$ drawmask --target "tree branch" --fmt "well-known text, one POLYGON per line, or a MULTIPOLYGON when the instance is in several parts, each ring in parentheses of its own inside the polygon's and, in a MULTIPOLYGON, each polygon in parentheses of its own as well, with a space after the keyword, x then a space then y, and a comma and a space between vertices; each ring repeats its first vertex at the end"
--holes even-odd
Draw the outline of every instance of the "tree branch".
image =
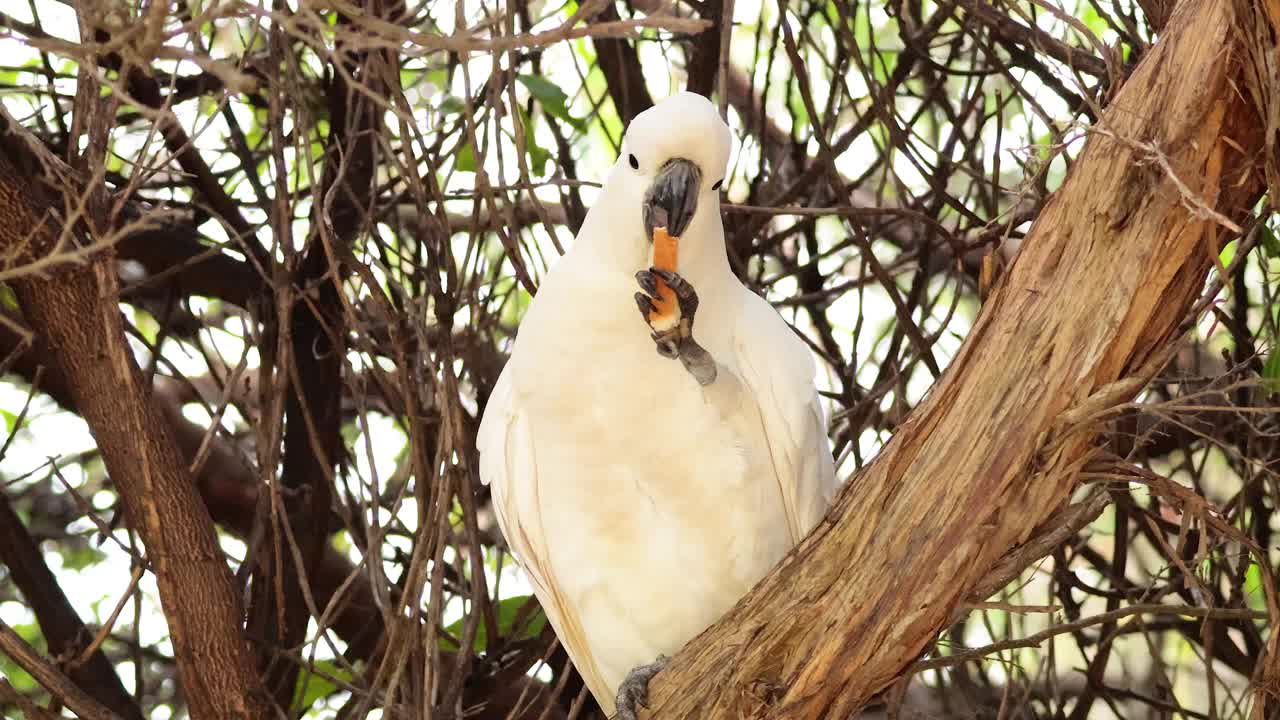
POLYGON ((0 620, 0 651, 9 657, 32 676, 52 695, 85 720, 121 720, 120 716, 108 709, 79 687, 45 659, 5 623, 0 620))
MULTIPOLYGON (((594 37, 593 42, 597 52, 598 64, 606 80, 606 86, 615 108, 624 125, 629 125, 636 115, 652 106, 653 100, 646 87, 641 64, 635 48, 627 38, 594 37)), ((599 19, 607 22, 621 20, 613 3, 609 2, 600 12, 599 19)))
MULTIPOLYGON (((167 426, 155 406, 124 335, 114 263, 101 253, 83 257, 83 264, 49 277, 28 274, 12 282, 25 316, 53 350, 73 397, 97 442, 107 468, 124 501, 127 517, 143 538, 157 579, 181 677, 195 718, 266 718, 248 646, 240 630, 241 610, 210 519, 167 426)), ((76 245, 84 227, 76 208, 102 206, 100 201, 80 202, 92 183, 83 182, 0 108, 0 248, 9 266, 20 266, 53 251, 60 242, 76 245)), ((105 227, 99 217, 93 227, 105 227)))
MULTIPOLYGON (((91 635, 63 592, 40 552, 38 545, 27 531, 5 495, 0 491, 0 559, 9 570, 9 575, 35 614, 51 654, 61 656, 78 652, 85 646, 91 635)), ((99 647, 82 663, 68 669, 69 678, 89 695, 126 720, 142 720, 142 714, 134 700, 125 690, 112 664, 99 647)))
POLYGON ((1097 413, 1127 401, 1153 376, 1198 294, 1224 234, 1218 223, 1194 211, 1199 203, 1237 221, 1247 215, 1263 184, 1257 161, 1264 141, 1259 113, 1238 91, 1250 33, 1238 29, 1255 21, 1250 9, 1213 0, 1187 0, 1181 4, 1165 40, 1150 53, 1123 87, 1102 122, 1109 135, 1094 135, 1061 190, 1050 199, 1017 258, 942 379, 866 471, 851 481, 824 522, 732 611, 684 648, 651 686, 651 718, 843 718, 854 712, 909 667, 1001 556, 1018 544, 1068 495, 1091 452, 1097 413), (1115 137, 1148 142, 1161 148, 1195 198, 1186 198, 1166 172, 1152 171, 1132 145, 1115 137))
MULTIPOLYGON (((346 352, 346 321, 339 289, 346 270, 334 259, 347 253, 370 222, 381 110, 374 98, 385 94, 385 73, 395 64, 387 52, 359 50, 344 62, 328 88, 328 109, 332 126, 309 239, 293 284, 278 303, 291 308, 281 316, 289 322, 290 350, 282 365, 289 368, 282 484, 289 497, 277 496, 288 513, 273 513, 254 578, 249 621, 250 632, 267 641, 259 658, 266 685, 280 707, 289 713, 301 663, 281 660, 280 653, 296 653, 304 642, 311 613, 304 591, 326 555, 335 468, 345 451, 341 434, 342 369, 346 352)), ((381 12, 381 2, 365 2, 364 7, 381 12)), ((345 40, 338 47, 346 54, 345 40)))

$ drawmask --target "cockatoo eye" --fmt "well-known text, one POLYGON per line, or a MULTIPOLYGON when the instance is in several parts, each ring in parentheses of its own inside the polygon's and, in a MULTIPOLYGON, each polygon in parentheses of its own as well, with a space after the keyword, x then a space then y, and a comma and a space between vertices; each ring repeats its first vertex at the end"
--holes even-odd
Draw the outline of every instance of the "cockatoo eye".
POLYGON ((639 170, 639 164, 638 160, 634 154, 629 154, 628 158, 630 166, 633 170, 639 170))

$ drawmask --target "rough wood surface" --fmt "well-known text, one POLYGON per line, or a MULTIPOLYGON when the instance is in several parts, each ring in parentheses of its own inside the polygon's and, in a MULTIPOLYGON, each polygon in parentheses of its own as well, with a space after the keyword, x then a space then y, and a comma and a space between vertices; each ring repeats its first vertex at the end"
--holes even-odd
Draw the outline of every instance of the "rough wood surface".
POLYGON ((1063 187, 1053 196, 945 376, 874 462, 845 489, 826 521, 721 621, 690 643, 652 683, 647 718, 846 718, 911 664, 944 627, 953 610, 1003 554, 1021 543, 1067 496, 1091 448, 1095 415, 1135 395, 1200 292, 1227 225, 1241 221, 1262 187, 1262 123, 1240 79, 1256 17, 1250 5, 1219 0, 1182 0, 1163 41, 1148 54, 1114 99, 1063 187))
MULTIPOLYGON (((82 255, 81 264, 55 266, 11 280, 26 319, 53 352, 74 402, 93 434, 109 474, 123 500, 129 524, 140 533, 157 583, 191 717, 201 720, 270 718, 254 667, 250 647, 241 630, 242 610, 208 513, 164 416, 156 408, 125 337, 118 301, 119 291, 113 260, 101 251, 82 255)), ((82 227, 69 235, 62 233, 78 204, 79 187, 70 169, 54 158, 0 108, 0 271, 16 270, 49 254, 63 237, 62 251, 74 253, 78 245, 91 241, 82 227)))

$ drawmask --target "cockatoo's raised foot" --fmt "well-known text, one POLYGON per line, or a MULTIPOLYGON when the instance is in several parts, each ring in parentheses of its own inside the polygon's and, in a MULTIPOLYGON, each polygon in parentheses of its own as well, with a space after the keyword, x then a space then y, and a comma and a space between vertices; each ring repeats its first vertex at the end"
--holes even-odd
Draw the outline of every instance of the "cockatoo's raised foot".
POLYGON ((670 658, 660 654, 654 662, 633 668, 619 686, 616 695, 615 701, 617 710, 613 720, 636 720, 636 707, 648 707, 648 685, 652 678, 670 662, 670 658))
POLYGON ((668 358, 679 359, 688 372, 702 385, 708 385, 715 381, 717 373, 716 363, 713 357, 693 339, 693 325, 699 302, 697 293, 687 281, 676 273, 656 268, 636 272, 636 281, 645 292, 635 293, 637 306, 649 327, 658 353, 668 358), (656 312, 655 301, 660 301, 658 278, 666 283, 676 295, 677 306, 674 316, 662 316, 656 312))
POLYGON ((693 319, 699 305, 699 300, 696 292, 690 283, 681 276, 675 272, 654 267, 649 269, 651 274, 661 278, 676 293, 681 319, 687 318, 690 325, 690 333, 693 319))

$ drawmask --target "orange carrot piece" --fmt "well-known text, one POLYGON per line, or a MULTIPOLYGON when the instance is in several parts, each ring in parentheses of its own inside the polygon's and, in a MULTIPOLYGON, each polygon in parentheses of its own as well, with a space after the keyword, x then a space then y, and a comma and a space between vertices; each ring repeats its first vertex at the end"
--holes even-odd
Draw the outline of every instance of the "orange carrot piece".
MULTIPOLYGON (((670 235, 665 227, 654 228, 653 248, 654 267, 673 272, 677 269, 678 246, 679 238, 670 235)), ((660 277, 657 284, 660 299, 653 303, 659 317, 671 317, 676 310, 677 305, 675 293, 660 277)))

